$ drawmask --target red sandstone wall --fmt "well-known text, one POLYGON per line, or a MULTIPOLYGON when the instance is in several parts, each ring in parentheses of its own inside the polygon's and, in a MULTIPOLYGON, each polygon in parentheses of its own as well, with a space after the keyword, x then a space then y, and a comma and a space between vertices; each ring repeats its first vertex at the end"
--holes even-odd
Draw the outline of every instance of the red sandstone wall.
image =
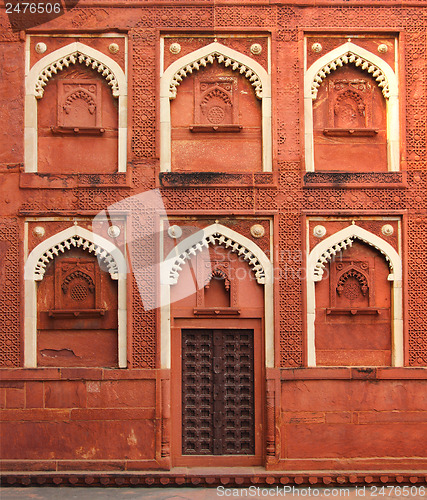
MULTIPOLYGON (((158 59, 159 33, 221 32, 271 34, 273 105, 273 174, 238 175, 213 181, 191 177, 185 187, 172 177, 163 179, 162 195, 169 213, 199 215, 211 210, 219 219, 236 213, 274 218, 276 263, 285 277, 276 282, 276 365, 281 367, 281 387, 269 399, 267 420, 273 415, 268 437, 275 448, 269 467, 284 470, 310 469, 421 470, 427 464, 420 457, 425 454, 425 375, 414 368, 427 366, 426 247, 427 216, 426 81, 426 11, 421 1, 405 7, 399 2, 359 2, 327 2, 323 5, 281 5, 260 1, 238 6, 220 2, 193 5, 190 1, 125 8, 79 4, 79 8, 37 28, 42 33, 66 33, 122 30, 129 35, 129 175, 91 176, 37 176, 21 173, 23 165, 24 34, 11 30, 4 10, 0 10, 0 113, 3 126, 0 135, 0 180, 3 194, 0 198, 0 296, 1 362, 0 403, 2 407, 2 452, 5 470, 140 469, 170 465, 162 459, 161 416, 167 428, 169 415, 162 410, 158 347, 159 322, 154 311, 145 311, 135 282, 130 283, 129 346, 129 369, 124 371, 47 369, 23 370, 23 305, 24 217, 90 216, 123 198, 161 185, 158 174, 158 59), (341 378, 332 378, 330 371, 298 379, 298 368, 305 365, 304 285, 299 276, 305 243, 302 231, 303 214, 314 215, 358 214, 382 217, 393 213, 402 217, 405 288, 405 366, 388 380, 387 369, 371 380, 351 380, 358 373, 336 368, 341 378), (365 173, 340 178, 338 187, 328 174, 304 178, 303 157, 302 81, 304 32, 325 34, 347 32, 384 33, 399 34, 401 108, 402 172, 391 175, 365 173)), ((129 216, 129 230, 145 227, 147 234, 155 227, 154 218, 136 211, 129 216)), ((137 254, 140 267, 151 264, 151 256, 142 247, 137 254)), ((147 276, 145 295, 153 294, 154 282, 147 276)))
POLYGON ((401 369, 324 369, 318 368, 310 373, 306 370, 282 371, 280 433, 282 455, 278 464, 271 467, 289 470, 307 470, 314 466, 321 470, 395 470, 402 467, 411 470, 421 470, 426 467, 424 439, 426 431, 426 406, 424 373, 420 370, 409 374, 401 369))
POLYGON ((125 371, 93 369, 43 369, 36 371, 25 370, 4 372, 0 393, 2 413, 2 448, 3 470, 80 470, 88 468, 92 470, 117 470, 148 469, 156 467, 156 443, 158 439, 158 410, 160 406, 156 394, 156 387, 160 384, 157 371, 140 370, 129 373, 125 371))

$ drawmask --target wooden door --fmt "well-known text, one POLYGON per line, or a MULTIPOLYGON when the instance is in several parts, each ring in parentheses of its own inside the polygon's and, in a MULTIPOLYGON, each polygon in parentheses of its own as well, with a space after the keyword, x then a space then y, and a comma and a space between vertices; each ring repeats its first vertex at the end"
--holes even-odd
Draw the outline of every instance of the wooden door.
POLYGON ((208 330, 184 329, 182 333, 182 455, 255 455, 254 366, 254 339, 253 330, 212 329, 208 330))

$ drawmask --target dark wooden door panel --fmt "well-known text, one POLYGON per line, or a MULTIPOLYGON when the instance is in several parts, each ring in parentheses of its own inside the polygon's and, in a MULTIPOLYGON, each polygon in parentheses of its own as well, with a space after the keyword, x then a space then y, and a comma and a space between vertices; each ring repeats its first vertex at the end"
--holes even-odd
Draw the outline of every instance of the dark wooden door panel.
POLYGON ((253 330, 182 330, 182 453, 200 455, 249 455, 255 453, 254 418, 254 373, 253 330))

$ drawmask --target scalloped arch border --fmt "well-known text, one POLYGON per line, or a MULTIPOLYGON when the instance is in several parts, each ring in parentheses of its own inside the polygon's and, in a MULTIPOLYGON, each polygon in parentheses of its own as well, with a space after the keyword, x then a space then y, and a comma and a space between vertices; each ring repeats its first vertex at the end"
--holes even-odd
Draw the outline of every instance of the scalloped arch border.
POLYGON ((271 76, 260 64, 253 59, 218 42, 214 42, 183 56, 170 65, 160 76, 160 134, 161 138, 160 159, 160 172, 171 172, 171 125, 170 102, 176 95, 176 88, 181 80, 194 71, 207 64, 212 60, 220 58, 222 64, 229 60, 229 66, 243 74, 250 80, 254 77, 252 84, 255 88, 256 94, 262 101, 262 145, 263 153, 262 157, 263 171, 272 171, 271 106, 271 76), (206 63, 200 63, 203 59, 206 63))
POLYGON ((44 274, 44 268, 49 261, 54 259, 59 253, 63 253, 75 245, 71 243, 72 240, 76 241, 80 239, 82 248, 96 255, 110 263, 109 268, 110 276, 118 282, 118 359, 120 368, 127 368, 127 306, 126 293, 127 268, 125 258, 120 250, 112 243, 99 235, 79 226, 75 225, 57 233, 43 241, 32 250, 27 259, 24 266, 25 294, 25 320, 24 343, 24 367, 29 368, 37 368, 37 281, 42 281, 44 274))
MULTIPOLYGON (((35 63, 26 73, 25 82, 26 93, 25 104, 25 126, 24 130, 25 148, 25 156, 24 160, 25 172, 37 172, 38 155, 37 146, 38 139, 37 118, 37 99, 43 98, 43 89, 53 75, 59 72, 65 67, 78 63, 84 64, 101 73, 111 87, 113 96, 118 98, 118 172, 126 172, 127 156, 127 77, 120 65, 107 55, 80 42, 73 42, 48 54, 35 63)), ((27 65, 29 65, 29 55, 27 54, 27 65)))
POLYGON ((399 120, 399 89, 397 75, 386 61, 369 51, 351 42, 347 42, 327 53, 317 60, 305 71, 304 80, 304 106, 305 128, 305 153, 306 171, 315 171, 314 156, 313 115, 313 101, 317 96, 317 88, 320 84, 329 74, 345 64, 356 62, 365 71, 373 75, 376 71, 380 72, 375 78, 380 79, 379 84, 382 88, 386 99, 387 115, 387 162, 389 171, 399 171, 400 165, 399 120), (354 57, 354 61, 350 61, 350 55, 354 57))
POLYGON ((269 269, 270 262, 262 250, 252 241, 244 236, 229 228, 220 224, 216 223, 187 238, 178 245, 174 250, 169 253, 164 262, 164 270, 161 272, 164 277, 164 283, 173 285, 178 283, 179 273, 182 269, 182 266, 196 254, 209 246, 218 244, 223 246, 242 257, 248 264, 254 273, 258 284, 264 284, 270 280, 269 269))
POLYGON ((375 248, 382 253, 389 264, 391 271, 387 279, 392 282, 392 366, 403 366, 404 360, 403 337, 403 308, 402 285, 402 260, 396 250, 387 242, 378 236, 356 225, 352 224, 323 240, 312 249, 307 258, 307 348, 307 365, 311 367, 316 366, 315 337, 315 322, 316 308, 315 283, 322 280, 324 266, 338 253, 343 251, 352 244, 353 240, 357 239, 375 248))
MULTIPOLYGON (((275 356, 274 341, 274 329, 273 264, 257 244, 246 237, 229 228, 218 223, 214 223, 182 241, 176 249, 170 252, 161 265, 161 288, 160 292, 161 304, 161 368, 171 368, 171 323, 170 300, 170 287, 174 285, 179 286, 178 279, 180 269, 175 269, 175 263, 184 264, 197 252, 216 242, 217 238, 224 238, 224 245, 226 240, 230 243, 227 247, 238 253, 246 251, 253 256, 246 260, 250 263, 251 259, 256 259, 261 267, 263 272, 259 276, 258 283, 262 283, 264 287, 264 295, 265 327, 264 331, 265 349, 265 367, 274 367, 275 356)), ((257 265, 253 260, 255 269, 257 265)), ((257 271, 261 271, 258 267, 257 271)))

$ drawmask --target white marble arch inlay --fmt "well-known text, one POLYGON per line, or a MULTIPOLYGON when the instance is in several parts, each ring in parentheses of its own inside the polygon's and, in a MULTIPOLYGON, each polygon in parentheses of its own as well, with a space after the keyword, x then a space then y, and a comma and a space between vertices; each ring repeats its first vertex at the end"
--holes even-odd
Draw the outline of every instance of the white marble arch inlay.
POLYGON ((399 171, 400 165, 399 120, 399 102, 398 79, 396 74, 388 63, 377 55, 351 42, 347 42, 325 54, 317 60, 305 71, 304 80, 304 110, 305 132, 305 155, 306 171, 315 171, 314 156, 313 113, 313 102, 317 97, 317 90, 321 83, 329 74, 345 64, 354 64, 373 76, 377 81, 382 90, 386 100, 387 128, 387 162, 389 171, 399 171))
POLYGON ((44 266, 57 255, 67 252, 70 248, 80 248, 96 255, 107 264, 111 277, 118 281, 118 352, 119 368, 127 368, 127 311, 126 288, 127 268, 125 258, 120 250, 112 243, 99 235, 77 225, 74 225, 48 238, 35 247, 29 255, 25 263, 24 271, 25 287, 25 322, 24 345, 24 367, 29 368, 37 368, 37 281, 42 281, 44 274, 44 266))
POLYGON ((35 63, 28 71, 25 78, 26 95, 25 100, 25 125, 24 129, 25 147, 25 156, 24 160, 25 172, 37 172, 37 141, 38 137, 37 122, 37 100, 43 98, 44 88, 49 82, 50 78, 62 70, 74 64, 81 64, 98 72, 106 79, 114 97, 118 98, 118 172, 126 172, 127 156, 127 78, 120 65, 107 55, 80 42, 73 42, 48 54, 35 63))
POLYGON ((175 98, 178 86, 181 80, 193 72, 216 60, 221 63, 240 73, 253 83, 255 95, 262 100, 262 143, 263 153, 262 157, 263 171, 272 171, 271 118, 271 75, 256 61, 250 57, 245 55, 218 42, 214 42, 183 56, 174 62, 161 74, 160 83, 160 137, 161 141, 160 154, 160 171, 165 172, 171 171, 171 125, 170 100, 175 98))
POLYGON ((179 269, 176 268, 176 264, 185 265, 190 257, 211 244, 220 244, 241 255, 246 255, 249 259, 245 259, 252 268, 258 282, 264 285, 264 293, 265 329, 264 333, 265 341, 265 367, 274 367, 274 331, 273 264, 259 246, 248 238, 225 226, 215 223, 200 231, 196 235, 190 236, 181 242, 178 248, 171 251, 161 265, 161 288, 160 292, 161 302, 161 368, 171 368, 171 322, 170 299, 170 286, 179 286, 179 269), (194 248, 199 244, 200 248, 194 248))
POLYGON ((325 239, 316 245, 309 254, 307 260, 307 362, 308 366, 316 366, 315 339, 315 316, 316 312, 315 291, 315 283, 323 278, 323 268, 338 252, 344 252, 347 247, 351 246, 354 240, 359 240, 375 248, 383 254, 389 265, 391 271, 387 279, 392 282, 392 366, 403 366, 404 359, 403 342, 402 261, 396 250, 388 243, 380 237, 356 225, 352 224, 325 239))

